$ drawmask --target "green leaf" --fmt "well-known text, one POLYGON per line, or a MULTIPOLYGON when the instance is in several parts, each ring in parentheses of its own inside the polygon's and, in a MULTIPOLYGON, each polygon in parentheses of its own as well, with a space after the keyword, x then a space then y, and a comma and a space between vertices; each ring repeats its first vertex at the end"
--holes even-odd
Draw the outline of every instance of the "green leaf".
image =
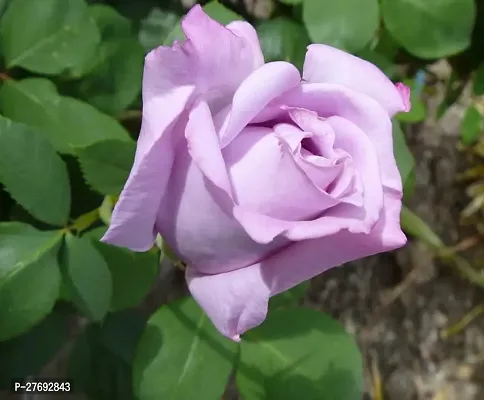
POLYGON ((89 6, 88 10, 91 17, 100 31, 100 42, 92 56, 68 71, 68 75, 73 78, 79 78, 91 72, 97 66, 102 63, 112 55, 119 47, 118 39, 125 39, 131 37, 132 26, 131 21, 121 15, 112 7, 102 4, 95 4, 89 6))
POLYGON ((127 310, 115 313, 108 316, 102 325, 97 329, 100 344, 111 351, 111 353, 130 366, 133 362, 137 345, 143 333, 147 322, 145 317, 140 315, 136 310, 127 310))
POLYGON ((467 110, 461 123, 461 140, 463 144, 469 146, 475 143, 479 138, 483 129, 483 117, 476 107, 471 105, 467 110))
POLYGON ((386 27, 395 39, 410 53, 420 58, 429 59, 447 57, 458 53, 466 49, 470 44, 476 13, 475 0, 381 0, 382 15, 386 27))
POLYGON ((90 73, 80 82, 78 89, 78 96, 105 112, 112 115, 117 115, 134 101, 141 91, 141 86, 144 56, 144 50, 133 34, 130 20, 122 16, 113 8, 105 5, 99 4, 90 7, 90 11, 101 31, 102 40, 98 48, 96 57, 92 57, 89 64, 82 69, 72 72, 80 76, 84 75, 86 71, 90 73))
POLYGON ((207 400, 220 399, 223 394, 235 360, 237 344, 220 335, 204 313, 192 298, 186 298, 161 307, 149 320, 136 351, 133 367, 133 380, 135 392, 140 400, 157 399, 188 399, 207 400))
POLYGON ((363 364, 359 350, 352 336, 346 333, 340 324, 328 316, 316 310, 303 308, 277 310, 270 314, 267 319, 261 326, 246 333, 241 343, 241 357, 237 372, 237 386, 243 398, 254 400, 293 400, 299 398, 307 400, 353 400, 361 398, 363 393, 363 364))
POLYGON ((415 166, 415 161, 413 155, 407 146, 405 136, 397 120, 392 120, 393 132, 393 148, 396 161, 401 177, 404 186, 409 178, 411 173, 415 166))
POLYGON ((57 231, 41 232, 26 224, 12 222, 0 224, 0 305, 0 340, 10 339, 28 330, 46 316, 52 309, 59 293, 60 281, 60 274, 57 259, 57 253, 62 237, 61 233, 57 231))
POLYGON ((49 141, 45 139, 41 133, 26 125, 13 122, 0 116, 0 182, 16 201, 31 214, 38 219, 53 225, 64 225, 68 220, 70 208, 70 185, 66 166, 62 160, 55 151, 49 141))
POLYGON ((408 234, 413 236, 427 244, 436 249, 440 249, 444 247, 443 242, 421 218, 403 205, 401 213, 401 225, 403 230, 408 234))
POLYGON ((405 123, 416 123, 424 121, 426 117, 426 108, 424 103, 421 99, 414 95, 412 90, 412 93, 410 97, 411 101, 411 110, 408 112, 404 112, 398 113, 396 117, 400 122, 405 123))
MULTIPOLYGON (((203 9, 207 15, 208 15, 213 19, 224 25, 237 20, 243 20, 243 18, 239 15, 224 6, 216 0, 213 0, 203 6, 203 9)), ((174 40, 184 40, 185 38, 184 34, 181 27, 181 23, 178 23, 169 34, 164 41, 163 45, 171 46, 174 40)))
POLYGON ((229 9, 224 6, 217 0, 212 0, 203 6, 203 10, 213 19, 224 25, 226 25, 234 21, 243 19, 241 16, 229 9))
POLYGON ((282 3, 289 5, 296 5, 302 3, 303 0, 278 0, 282 3))
POLYGON ((62 264, 63 282, 68 292, 70 299, 77 307, 81 311, 89 318, 96 321, 101 321, 110 309, 112 294, 112 284, 110 271, 102 256, 88 238, 80 238, 67 234, 65 240, 65 247, 62 259, 62 264))
POLYGON ((31 78, 20 81, 11 81, 5 82, 0 89, 0 109, 6 117, 16 121, 25 123, 39 128, 42 132, 51 142, 56 150, 62 153, 73 153, 73 147, 85 147, 91 144, 108 139, 131 140, 127 131, 114 119, 100 112, 90 105, 74 98, 59 95, 54 84, 48 80, 37 78, 31 78))
POLYGON ((110 57, 105 59, 90 75, 82 80, 79 87, 79 96, 102 111, 112 115, 117 115, 123 110, 132 104, 141 92, 142 77, 144 57, 144 50, 135 38, 129 38, 120 41, 118 49, 110 57))
POLYGON ((290 19, 283 17, 278 17, 274 19, 265 21, 258 26, 257 30, 261 46, 266 62, 277 61, 281 60, 291 62, 299 68, 303 66, 307 46, 311 43, 305 28, 305 27, 290 19))
POLYGON ((1 18, 6 9, 9 4, 10 0, 0 0, 0 18, 1 18))
POLYGON ((380 29, 378 33, 378 40, 376 45, 373 49, 376 53, 380 54, 385 57, 389 60, 394 60, 398 53, 400 46, 393 37, 383 25, 380 29))
POLYGON ((63 310, 56 309, 38 324, 25 334, 8 341, 0 342, 0 387, 10 389, 11 380, 20 378, 24 379, 30 376, 36 376, 44 365, 51 361, 65 343, 68 337, 69 319, 69 314, 63 310))
POLYGON ((474 95, 479 96, 484 95, 484 64, 481 64, 477 69, 474 76, 473 83, 473 91, 474 95))
POLYGON ((44 0, 40 1, 22 0, 12 0, 11 4, 3 17, 0 32, 0 47, 3 51, 8 68, 19 66, 34 72, 45 74, 59 74, 65 69, 82 62, 92 55, 99 41, 99 32, 94 22, 90 17, 86 2, 82 0, 44 0))
POLYGON ((134 141, 126 142, 118 140, 110 140, 99 142, 87 147, 77 150, 77 156, 86 182, 93 188, 102 194, 111 195, 116 195, 120 193, 128 177, 131 167, 133 163, 136 146, 134 141))
POLYGON ((132 384, 131 380, 132 370, 131 365, 134 352, 145 324, 145 319, 132 311, 108 315, 102 326, 91 325, 82 336, 77 339, 69 360, 67 376, 75 382, 76 389, 91 396, 89 398, 108 400, 135 400, 132 390, 132 384))
POLYGON ((148 293, 155 281, 159 270, 159 258, 156 252, 135 253, 126 249, 105 244, 95 240, 93 242, 94 246, 102 255, 111 273, 113 286, 112 291, 111 310, 116 311, 132 307, 137 306, 148 293))
POLYGON ((403 184, 403 199, 404 203, 408 202, 413 196, 415 192, 416 180, 416 171, 417 170, 413 169, 408 176, 406 180, 403 184))
POLYGON ((68 168, 71 185, 71 195, 72 199, 71 210, 71 218, 74 220, 98 207, 103 200, 103 196, 92 189, 85 181, 77 158, 70 156, 64 156, 63 158, 68 168))
POLYGON ((99 211, 99 216, 101 220, 104 224, 109 225, 111 221, 112 214, 115 204, 115 202, 113 196, 105 196, 101 205, 98 209, 99 211))
POLYGON ((294 287, 271 298, 269 304, 269 309, 272 310, 284 307, 297 306, 304 297, 309 289, 309 281, 306 281, 294 287))
POLYGON ((340 48, 350 52, 354 52, 362 49, 372 40, 379 27, 379 13, 378 0, 303 0, 303 20, 308 31, 309 35, 313 42, 326 44, 340 48))
POLYGON ((179 15, 156 7, 154 7, 145 19, 141 21, 141 25, 138 37, 139 41, 146 51, 149 51, 163 44, 165 39, 168 35, 175 27, 180 20, 179 15))

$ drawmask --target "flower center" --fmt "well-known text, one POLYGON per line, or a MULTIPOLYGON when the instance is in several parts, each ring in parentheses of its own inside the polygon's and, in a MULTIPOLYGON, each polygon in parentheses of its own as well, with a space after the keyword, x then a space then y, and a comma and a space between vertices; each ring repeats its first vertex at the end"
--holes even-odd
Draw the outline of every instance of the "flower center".
POLYGON ((313 155, 322 157, 323 155, 320 148, 319 147, 312 138, 303 138, 301 141, 301 148, 304 149, 309 152, 313 155))

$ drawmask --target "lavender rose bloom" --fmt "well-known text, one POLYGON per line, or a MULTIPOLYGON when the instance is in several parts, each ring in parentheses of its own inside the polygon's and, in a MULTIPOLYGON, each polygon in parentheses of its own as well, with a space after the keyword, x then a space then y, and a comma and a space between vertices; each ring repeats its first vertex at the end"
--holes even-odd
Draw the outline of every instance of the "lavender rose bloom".
POLYGON ((403 246, 407 240, 400 227, 402 184, 393 153, 391 116, 409 109, 409 90, 401 84, 395 85, 374 65, 332 47, 316 44, 308 47, 302 78, 294 66, 286 62, 265 63, 255 30, 246 22, 234 22, 224 27, 208 17, 199 6, 194 6, 181 23, 187 39, 170 47, 159 47, 146 56, 143 83, 143 121, 133 168, 114 210, 110 227, 102 240, 137 251, 145 251, 151 248, 158 232, 187 265, 187 280, 190 291, 221 333, 235 340, 245 331, 260 324, 266 317, 269 298, 342 263, 403 246))

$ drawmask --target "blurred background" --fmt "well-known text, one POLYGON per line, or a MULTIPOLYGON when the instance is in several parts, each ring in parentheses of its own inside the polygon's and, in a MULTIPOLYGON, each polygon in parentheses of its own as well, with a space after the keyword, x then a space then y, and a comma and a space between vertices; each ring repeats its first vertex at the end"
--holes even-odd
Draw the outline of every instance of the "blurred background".
MULTIPOLYGON (((410 240, 403 249, 354 262, 343 268, 336 268, 289 292, 281 301, 296 301, 323 310, 338 319, 357 340, 365 360, 365 400, 484 400, 484 145, 483 126, 484 104, 484 0, 224 0, 224 9, 208 4, 205 11, 224 24, 235 18, 244 18, 257 28, 266 61, 286 60, 301 68, 308 43, 324 43, 339 47, 376 64, 394 81, 404 81, 411 89, 412 110, 395 118, 394 147, 406 190, 401 222, 410 240)), ((71 231, 91 238, 115 278, 111 319, 101 325, 88 324, 87 319, 95 319, 99 303, 78 305, 69 295, 52 288, 49 271, 25 272, 23 280, 11 285, 2 273, 14 235, 0 230, 0 310, 0 399, 48 397, 14 397, 7 393, 11 377, 68 375, 82 383, 84 394, 65 398, 132 399, 130 357, 140 332, 136 324, 164 303, 187 293, 182 269, 163 248, 142 255, 100 246, 96 241, 106 229, 113 206, 130 169, 141 118, 141 82, 144 54, 161 44, 169 45, 179 34, 179 19, 195 1, 181 0, 0 0, 0 116, 44 132, 56 151, 45 149, 44 157, 52 162, 39 165, 24 159, 29 142, 15 143, 1 132, 10 128, 0 120, 0 222, 20 221, 43 232, 56 225, 67 237, 71 231), (45 188, 62 198, 58 203, 47 201, 40 192, 45 188), (67 166, 67 173, 54 170, 58 152, 67 166), (36 305, 27 311, 6 297, 19 295, 21 304, 36 305), (7 326, 13 315, 23 315, 20 322, 7 326), (73 311, 77 307, 84 317, 73 311)), ((79 247, 81 265, 94 265, 99 257, 79 247)), ((237 399, 230 384, 224 399, 237 399)), ((21 242, 24 249, 37 242, 21 242)))

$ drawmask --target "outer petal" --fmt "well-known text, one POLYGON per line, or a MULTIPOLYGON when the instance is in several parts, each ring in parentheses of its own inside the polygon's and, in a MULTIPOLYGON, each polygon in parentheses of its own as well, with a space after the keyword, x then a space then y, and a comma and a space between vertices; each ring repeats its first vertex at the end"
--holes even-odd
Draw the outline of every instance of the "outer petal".
POLYGON ((260 64, 260 58, 254 50, 254 44, 243 35, 239 36, 241 29, 236 27, 237 34, 209 18, 198 5, 193 7, 181 23, 188 40, 181 44, 176 42, 172 47, 159 47, 146 56, 143 80, 143 121, 133 168, 113 213, 111 224, 103 240, 113 244, 129 248, 135 251, 144 251, 152 247, 155 236, 154 227, 158 209, 164 195, 175 155, 174 150, 179 140, 183 138, 182 129, 174 129, 184 110, 190 106, 191 99, 195 96, 201 96, 215 110, 229 103, 235 91, 243 80, 260 64))
POLYGON ((211 319, 220 332, 230 338, 238 340, 241 334, 263 322, 266 317, 269 297, 286 290, 327 270, 343 263, 403 246, 407 240, 400 228, 399 221, 401 205, 401 200, 389 194, 385 196, 385 208, 382 212, 381 218, 370 234, 354 234, 344 231, 329 237, 295 243, 271 257, 257 264, 230 272, 216 275, 204 275, 191 268, 187 269, 187 279, 190 291, 211 319))
POLYGON ((195 90, 194 86, 176 86, 177 82, 172 82, 169 74, 163 77, 163 72, 157 69, 157 54, 152 52, 146 57, 143 86, 143 119, 134 165, 114 210, 109 228, 102 240, 115 245, 129 248, 134 251, 146 251, 152 247, 155 237, 154 227, 157 211, 168 181, 174 157, 174 149, 178 140, 174 127, 177 122, 195 90), (166 110, 162 114, 159 110, 166 110))
POLYGON ((228 29, 238 36, 242 37, 250 44, 253 55, 253 61, 254 69, 258 68, 264 64, 264 57, 260 45, 259 39, 256 31, 252 25, 246 22, 242 21, 234 21, 225 26, 228 28, 228 29))
POLYGON ((218 137, 214 127, 211 113, 208 104, 202 101, 196 105, 190 113, 185 132, 189 153, 193 160, 205 176, 208 179, 217 187, 223 191, 228 197, 232 198, 232 190, 224 159, 221 152, 219 145, 218 137))
MULTIPOLYGON (((244 229, 234 218, 232 214, 233 203, 229 203, 229 197, 223 192, 203 173, 201 169, 188 153, 187 144, 182 141, 178 149, 167 190, 170 195, 165 197, 160 206, 156 224, 157 230, 178 255, 189 264, 206 273, 211 274, 227 271, 254 263, 287 244, 287 240, 281 238, 267 245, 258 244, 251 239, 244 229)), ((206 160, 200 164, 206 171, 212 167, 204 164, 206 160)), ((213 157, 215 149, 211 149, 209 154, 213 157)))
POLYGON ((233 94, 243 80, 249 76, 253 70, 261 65, 260 55, 254 51, 253 35, 248 34, 248 29, 235 25, 234 31, 220 24, 206 15, 200 5, 194 5, 182 21, 182 28, 188 40, 182 46, 190 61, 190 70, 192 77, 196 82, 198 91, 208 97, 211 108, 219 109, 229 103, 233 94))
POLYGON ((369 62, 333 47, 321 44, 314 44, 309 46, 307 52, 303 70, 303 79, 309 83, 331 83, 343 85, 358 92, 362 92, 378 101, 391 117, 398 112, 405 111, 409 111, 409 93, 399 89, 404 85, 400 83, 398 88, 391 82, 379 68, 369 62))

